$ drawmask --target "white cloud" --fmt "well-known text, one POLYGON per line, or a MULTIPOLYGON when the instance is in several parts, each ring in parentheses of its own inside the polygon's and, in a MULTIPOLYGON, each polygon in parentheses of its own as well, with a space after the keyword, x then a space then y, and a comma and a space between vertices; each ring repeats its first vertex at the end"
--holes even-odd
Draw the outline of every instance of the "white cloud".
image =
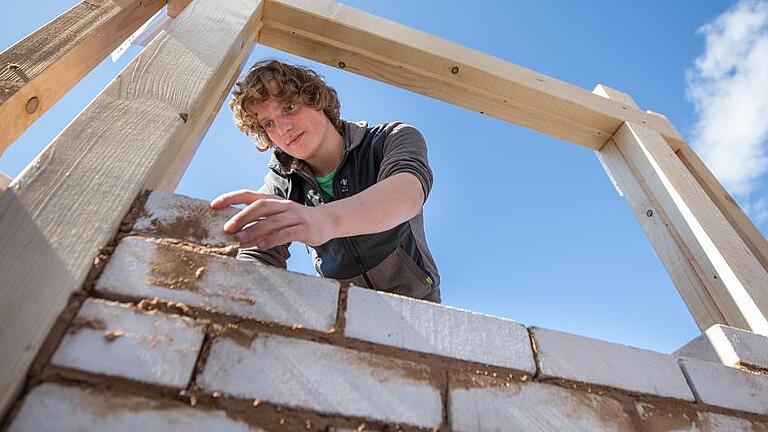
POLYGON ((755 216, 766 217, 766 204, 764 199, 750 204, 749 196, 757 191, 760 177, 768 171, 768 58, 768 0, 741 0, 714 20, 698 30, 704 35, 706 44, 704 53, 696 59, 695 64, 687 73, 687 92, 696 109, 698 119, 693 131, 692 144, 713 172, 730 192, 740 198, 747 210, 755 216))

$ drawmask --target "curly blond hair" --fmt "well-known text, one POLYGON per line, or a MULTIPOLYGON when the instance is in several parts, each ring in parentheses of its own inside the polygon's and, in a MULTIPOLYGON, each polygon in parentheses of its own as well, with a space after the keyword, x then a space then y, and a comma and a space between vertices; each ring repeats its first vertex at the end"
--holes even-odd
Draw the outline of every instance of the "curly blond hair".
POLYGON ((340 104, 336 91, 327 85, 315 71, 305 68, 284 63, 274 60, 264 60, 253 65, 244 79, 236 82, 229 105, 233 113, 235 123, 239 130, 254 138, 258 151, 266 151, 274 145, 267 133, 259 123, 256 113, 248 112, 246 105, 265 103, 271 96, 283 103, 293 103, 298 101, 309 107, 323 111, 335 128, 341 133, 340 104))

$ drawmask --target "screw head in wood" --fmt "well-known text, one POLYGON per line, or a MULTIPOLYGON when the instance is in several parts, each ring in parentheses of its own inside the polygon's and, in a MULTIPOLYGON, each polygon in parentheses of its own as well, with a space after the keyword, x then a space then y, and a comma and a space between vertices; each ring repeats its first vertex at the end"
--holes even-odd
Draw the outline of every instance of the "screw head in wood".
POLYGON ((458 66, 454 66, 453 68, 452 66, 451 73, 455 75, 456 74, 459 72, 459 68, 458 66))
POLYGON ((653 215, 653 211, 650 209, 648 209, 646 213, 646 214, 648 217, 652 217, 653 215))
POLYGON ((38 110, 39 106, 39 98, 35 96, 28 100, 26 104, 25 109, 28 114, 32 114, 38 110))
POLYGON ((341 61, 339 62, 338 63, 338 67, 342 69, 344 69, 346 66, 345 62, 341 61))

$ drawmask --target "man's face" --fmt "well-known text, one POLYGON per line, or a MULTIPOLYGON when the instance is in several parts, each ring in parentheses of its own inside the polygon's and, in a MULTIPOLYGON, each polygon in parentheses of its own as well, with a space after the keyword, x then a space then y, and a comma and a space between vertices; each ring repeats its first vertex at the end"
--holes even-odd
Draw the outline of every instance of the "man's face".
POLYGON ((307 106, 300 102, 289 104, 280 102, 274 98, 269 98, 263 103, 246 106, 247 110, 256 114, 260 125, 264 128, 271 140, 279 149, 296 158, 311 162, 320 147, 327 139, 333 128, 328 119, 323 112, 307 106))

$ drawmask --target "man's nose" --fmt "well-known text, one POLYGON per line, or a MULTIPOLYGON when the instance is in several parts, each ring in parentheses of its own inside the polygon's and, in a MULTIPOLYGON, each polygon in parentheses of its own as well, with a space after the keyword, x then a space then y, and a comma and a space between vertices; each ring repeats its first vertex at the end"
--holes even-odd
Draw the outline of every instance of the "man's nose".
POLYGON ((286 119, 284 120, 278 120, 277 122, 278 132, 282 135, 287 135, 293 128, 292 122, 290 120, 286 119))

